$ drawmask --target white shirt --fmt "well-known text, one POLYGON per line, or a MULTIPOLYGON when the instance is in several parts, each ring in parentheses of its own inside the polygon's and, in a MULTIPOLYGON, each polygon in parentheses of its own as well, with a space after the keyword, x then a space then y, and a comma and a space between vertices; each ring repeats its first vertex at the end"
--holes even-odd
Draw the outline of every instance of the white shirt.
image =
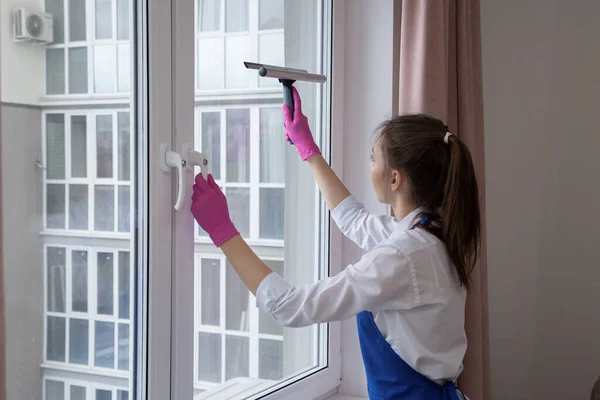
POLYGON ((462 370, 462 362, 466 351, 467 341, 464 328, 466 291, 460 285, 445 246, 437 237, 419 228, 411 229, 413 221, 421 210, 415 210, 399 222, 392 217, 371 215, 350 195, 331 213, 334 221, 346 236, 368 252, 356 263, 334 276, 323 279, 315 283, 296 287, 292 286, 275 273, 268 275, 260 284, 256 294, 257 306, 284 326, 297 327, 326 322, 345 320, 365 310, 372 312, 377 327, 397 354, 416 371, 441 384, 448 380, 455 380, 462 370))

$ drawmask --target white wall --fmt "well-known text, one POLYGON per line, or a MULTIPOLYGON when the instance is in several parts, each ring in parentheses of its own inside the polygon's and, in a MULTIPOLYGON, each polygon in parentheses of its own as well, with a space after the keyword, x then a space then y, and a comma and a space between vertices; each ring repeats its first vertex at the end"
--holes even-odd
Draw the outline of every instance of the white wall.
POLYGON ((493 398, 519 400, 587 399, 600 372, 600 262, 597 255, 600 242, 600 119, 600 44, 600 2, 581 0, 570 1, 556 0, 482 0, 482 18, 486 160, 490 324, 493 398))
POLYGON ((27 44, 16 44, 12 38, 12 12, 13 8, 28 7, 35 10, 42 10, 42 0, 0 0, 0 70, 1 74, 0 78, 2 82, 0 97, 2 102, 34 105, 38 103, 44 88, 44 47, 27 44))
MULTIPOLYGON (((344 114, 344 164, 343 173, 345 183, 352 194, 362 201, 371 213, 382 214, 387 212, 386 207, 376 200, 370 181, 370 171, 369 156, 371 151, 374 128, 384 119, 393 115, 392 67, 393 43, 393 0, 366 1, 362 0, 345 0, 345 44, 344 95, 345 99, 344 114)), ((357 336, 355 318, 342 323, 342 384, 339 389, 341 393, 366 396, 366 381, 357 336)), ((344 238, 342 262, 346 265, 357 262, 362 254, 361 250, 351 242, 344 238)))

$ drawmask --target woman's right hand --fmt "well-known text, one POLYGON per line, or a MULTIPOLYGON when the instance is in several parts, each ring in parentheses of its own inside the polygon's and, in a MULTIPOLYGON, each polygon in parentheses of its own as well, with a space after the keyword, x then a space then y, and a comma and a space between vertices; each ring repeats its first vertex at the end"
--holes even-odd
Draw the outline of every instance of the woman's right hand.
POLYGON ((311 156, 317 154, 321 154, 319 147, 316 144, 310 129, 307 117, 302 113, 301 104, 301 100, 296 88, 292 86, 292 90, 294 105, 294 116, 291 111, 284 103, 283 108, 283 118, 287 141, 291 141, 296 147, 303 161, 305 161, 311 156))

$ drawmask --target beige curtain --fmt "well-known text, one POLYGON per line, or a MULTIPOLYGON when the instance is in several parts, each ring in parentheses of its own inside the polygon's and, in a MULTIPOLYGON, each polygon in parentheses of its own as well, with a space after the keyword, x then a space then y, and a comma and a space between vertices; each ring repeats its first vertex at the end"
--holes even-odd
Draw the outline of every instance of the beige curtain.
POLYGON ((400 47, 398 55, 399 67, 399 97, 398 101, 399 113, 427 113, 444 121, 453 133, 459 136, 471 150, 478 178, 483 225, 483 237, 481 259, 473 274, 473 287, 468 296, 466 310, 466 328, 468 340, 468 348, 464 363, 466 368, 459 379, 459 387, 473 400, 491 399, 489 350, 485 222, 485 194, 482 72, 479 0, 404 0, 400 2, 400 47))

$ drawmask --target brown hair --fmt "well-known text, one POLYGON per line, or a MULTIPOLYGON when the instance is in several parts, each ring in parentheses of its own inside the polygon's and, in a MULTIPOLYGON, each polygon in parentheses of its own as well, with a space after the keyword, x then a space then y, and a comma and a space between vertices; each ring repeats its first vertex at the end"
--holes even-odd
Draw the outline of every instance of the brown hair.
POLYGON ((397 170, 406 174, 411 185, 413 201, 424 210, 415 224, 435 235, 446 244, 447 250, 456 270, 461 285, 468 288, 470 283, 470 274, 474 267, 478 257, 480 242, 480 215, 477 184, 471 155, 468 149, 457 137, 452 135, 445 139, 448 128, 439 120, 427 115, 418 114, 414 115, 401 115, 385 121, 378 127, 378 137, 384 159, 390 170, 397 170))

